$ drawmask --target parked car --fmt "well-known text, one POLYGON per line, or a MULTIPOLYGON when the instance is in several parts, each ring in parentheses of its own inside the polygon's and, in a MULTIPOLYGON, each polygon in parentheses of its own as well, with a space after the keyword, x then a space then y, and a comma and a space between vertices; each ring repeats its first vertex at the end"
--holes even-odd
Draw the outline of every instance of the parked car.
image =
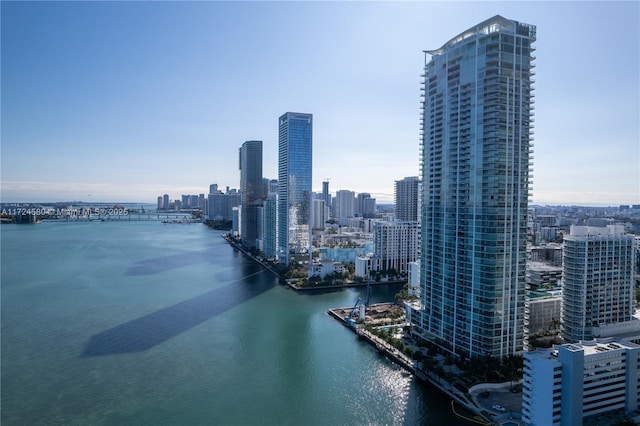
POLYGON ((505 407, 502 406, 498 404, 491 405, 493 409, 501 412, 505 412, 506 411, 505 407))

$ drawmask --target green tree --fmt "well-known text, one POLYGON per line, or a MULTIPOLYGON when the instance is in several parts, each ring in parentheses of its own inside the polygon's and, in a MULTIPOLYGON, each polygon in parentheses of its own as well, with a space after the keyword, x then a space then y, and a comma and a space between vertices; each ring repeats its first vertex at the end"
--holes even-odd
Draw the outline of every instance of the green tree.
POLYGON ((318 285, 322 282, 322 278, 318 275, 314 275, 308 279, 310 285, 318 285))

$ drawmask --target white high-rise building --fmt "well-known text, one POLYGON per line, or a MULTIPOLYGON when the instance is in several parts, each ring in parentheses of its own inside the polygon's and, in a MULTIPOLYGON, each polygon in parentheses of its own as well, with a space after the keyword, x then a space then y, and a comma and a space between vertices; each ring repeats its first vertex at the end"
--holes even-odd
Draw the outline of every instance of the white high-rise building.
POLYGON ((354 191, 346 190, 337 190, 334 199, 334 216, 342 226, 347 226, 348 220, 354 217, 355 211, 356 200, 354 191))
POLYGON ((275 258, 276 254, 277 217, 276 215, 277 203, 277 194, 272 192, 268 194, 268 195, 262 206, 258 207, 258 241, 257 243, 265 258, 270 259, 275 258))
POLYGON ((634 236, 625 234, 623 225, 611 225, 604 227, 571 226, 570 234, 564 236, 562 289, 563 295, 561 322, 561 336, 568 342, 593 339, 593 328, 630 321, 634 313, 635 301, 634 266, 634 236))
POLYGON ((415 262, 418 258, 420 239, 420 226, 419 222, 413 221, 397 222, 379 222, 374 225, 374 255, 371 260, 372 264, 372 269, 378 271, 387 271, 394 270, 399 274, 404 275, 408 274, 410 263, 415 262))
POLYGON ((585 419, 618 409, 629 413, 638 409, 640 384, 638 374, 640 366, 640 346, 634 343, 609 339, 598 339, 575 344, 567 344, 559 346, 555 349, 541 349, 524 353, 524 365, 522 415, 522 420, 525 425, 566 426, 582 425, 585 419))
POLYGON ((327 208, 326 208, 324 199, 313 199, 312 202, 313 207, 312 214, 312 229, 325 229, 325 223, 328 218, 326 212, 327 208))

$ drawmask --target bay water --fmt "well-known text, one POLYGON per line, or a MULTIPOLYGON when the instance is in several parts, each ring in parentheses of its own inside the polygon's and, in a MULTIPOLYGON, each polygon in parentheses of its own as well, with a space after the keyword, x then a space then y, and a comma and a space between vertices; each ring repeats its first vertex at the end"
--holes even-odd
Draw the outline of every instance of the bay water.
MULTIPOLYGON (((453 415, 448 399, 384 358, 378 352, 325 313, 330 308, 351 306, 367 292, 364 288, 318 293, 299 293, 279 284, 274 276, 227 244, 220 233, 199 224, 166 224, 159 222, 48 222, 32 225, 2 224, 1 229, 1 425, 461 425, 470 424, 453 415)), ((393 301, 399 285, 386 285, 373 288, 372 302, 393 301)))

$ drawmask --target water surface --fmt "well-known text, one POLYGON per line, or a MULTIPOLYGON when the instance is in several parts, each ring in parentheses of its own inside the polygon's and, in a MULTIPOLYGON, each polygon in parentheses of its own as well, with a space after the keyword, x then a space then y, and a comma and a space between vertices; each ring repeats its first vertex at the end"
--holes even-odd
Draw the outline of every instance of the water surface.
MULTIPOLYGON (((1 419, 3 425, 241 425, 466 424, 453 417, 446 398, 398 368, 325 313, 328 308, 350 306, 366 292, 362 288, 316 294, 299 294, 278 284, 274 276, 232 249, 217 233, 199 224, 164 224, 157 222, 105 222, 65 223, 47 222, 35 225, 1 225, 1 320, 1 419)), ((392 300, 398 286, 375 287, 372 302, 392 300)))

